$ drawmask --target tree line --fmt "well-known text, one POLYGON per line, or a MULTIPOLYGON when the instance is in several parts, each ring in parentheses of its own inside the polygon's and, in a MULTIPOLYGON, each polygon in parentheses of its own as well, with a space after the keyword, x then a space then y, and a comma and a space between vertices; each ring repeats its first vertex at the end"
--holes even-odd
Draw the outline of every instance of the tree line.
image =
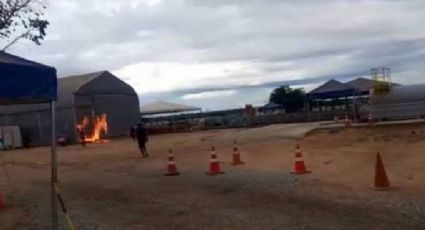
POLYGON ((286 112, 296 112, 301 110, 304 109, 305 99, 306 101, 306 95, 304 89, 300 88, 292 88, 288 85, 284 85, 277 88, 273 90, 269 97, 269 102, 274 103, 281 105, 285 108, 286 112))

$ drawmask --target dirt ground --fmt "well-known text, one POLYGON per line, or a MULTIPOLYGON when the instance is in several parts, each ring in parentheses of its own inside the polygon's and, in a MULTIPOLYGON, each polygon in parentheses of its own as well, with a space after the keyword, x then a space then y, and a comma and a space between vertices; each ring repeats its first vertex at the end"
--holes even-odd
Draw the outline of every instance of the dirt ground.
MULTIPOLYGON (((311 131, 313 127, 302 125, 276 125, 253 129, 218 130, 180 134, 172 134, 152 136, 149 143, 150 159, 142 159, 135 144, 131 139, 116 139, 108 143, 90 145, 86 148, 77 145, 59 148, 59 171, 61 192, 77 229, 225 229, 425 229, 425 124, 405 124, 377 127, 320 129, 311 131), (375 159, 377 151, 381 152, 393 189, 381 193, 373 189, 375 159), (300 176, 290 174, 294 163, 294 148, 296 143, 300 143, 307 167, 313 173, 300 176), (224 174, 212 177, 205 174, 208 168, 210 147, 215 145, 224 174), (182 174, 177 177, 163 177, 169 147, 174 150, 178 169, 182 174), (247 163, 242 166, 230 166, 233 138, 238 141, 243 160, 247 163)), ((4 173, 0 170, 0 190, 6 196, 8 207, 0 212, 0 229, 50 229, 49 148, 44 147, 27 150, 15 150, 4 154, 12 182, 8 185, 4 173)), ((63 215, 61 215, 61 229, 67 229, 63 215)))

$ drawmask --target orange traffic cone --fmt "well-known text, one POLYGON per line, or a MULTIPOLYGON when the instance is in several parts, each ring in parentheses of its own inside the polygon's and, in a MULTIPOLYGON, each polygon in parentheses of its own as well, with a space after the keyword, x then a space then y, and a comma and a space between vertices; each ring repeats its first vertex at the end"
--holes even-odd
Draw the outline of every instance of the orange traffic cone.
POLYGON ((308 171, 305 166, 302 154, 299 144, 296 145, 295 156, 296 158, 295 163, 294 172, 291 173, 295 174, 304 174, 311 173, 311 171, 308 171))
POLYGON ((230 164, 235 165, 240 165, 245 164, 245 163, 241 161, 240 154, 236 141, 234 139, 233 146, 233 156, 232 163, 230 164))
POLYGON ((214 175, 223 174, 225 173, 221 171, 220 167, 220 163, 218 161, 217 155, 213 146, 211 150, 210 163, 209 168, 209 172, 205 172, 209 175, 214 175))
POLYGON ((345 120, 344 121, 345 127, 351 127, 351 123, 352 123, 348 116, 349 115, 345 115, 345 120))
POLYGON ((384 165, 381 158, 379 151, 377 154, 377 158, 375 172, 375 190, 380 190, 378 191, 387 190, 390 188, 390 183, 387 176, 384 165))
POLYGON ((0 191, 0 210, 4 209, 6 205, 5 199, 2 193, 0 191))
POLYGON ((174 161, 174 155, 171 149, 170 148, 168 158, 167 173, 163 174, 166 176, 176 176, 181 174, 178 171, 174 161))

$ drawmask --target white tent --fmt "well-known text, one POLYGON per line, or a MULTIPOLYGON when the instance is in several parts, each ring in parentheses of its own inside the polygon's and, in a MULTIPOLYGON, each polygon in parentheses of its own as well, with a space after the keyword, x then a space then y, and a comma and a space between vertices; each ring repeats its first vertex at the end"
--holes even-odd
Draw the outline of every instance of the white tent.
POLYGON ((201 111, 201 108, 186 105, 178 104, 162 101, 158 101, 146 105, 141 108, 141 114, 144 115, 154 115, 159 114, 176 113, 194 111, 201 111))

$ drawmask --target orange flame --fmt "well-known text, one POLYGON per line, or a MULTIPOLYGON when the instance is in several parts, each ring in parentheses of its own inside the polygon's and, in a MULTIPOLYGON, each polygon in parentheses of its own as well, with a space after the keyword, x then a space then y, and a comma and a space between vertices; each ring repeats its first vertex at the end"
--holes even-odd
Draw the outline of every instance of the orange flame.
MULTIPOLYGON (((101 141, 101 135, 102 133, 107 134, 108 132, 108 127, 107 116, 106 114, 102 114, 98 116, 93 116, 92 122, 93 124, 93 131, 90 135, 85 135, 85 141, 87 142, 91 142, 95 143, 101 141)), ((88 117, 84 116, 80 124, 77 124, 77 129, 82 130, 86 129, 90 122, 88 117)))

